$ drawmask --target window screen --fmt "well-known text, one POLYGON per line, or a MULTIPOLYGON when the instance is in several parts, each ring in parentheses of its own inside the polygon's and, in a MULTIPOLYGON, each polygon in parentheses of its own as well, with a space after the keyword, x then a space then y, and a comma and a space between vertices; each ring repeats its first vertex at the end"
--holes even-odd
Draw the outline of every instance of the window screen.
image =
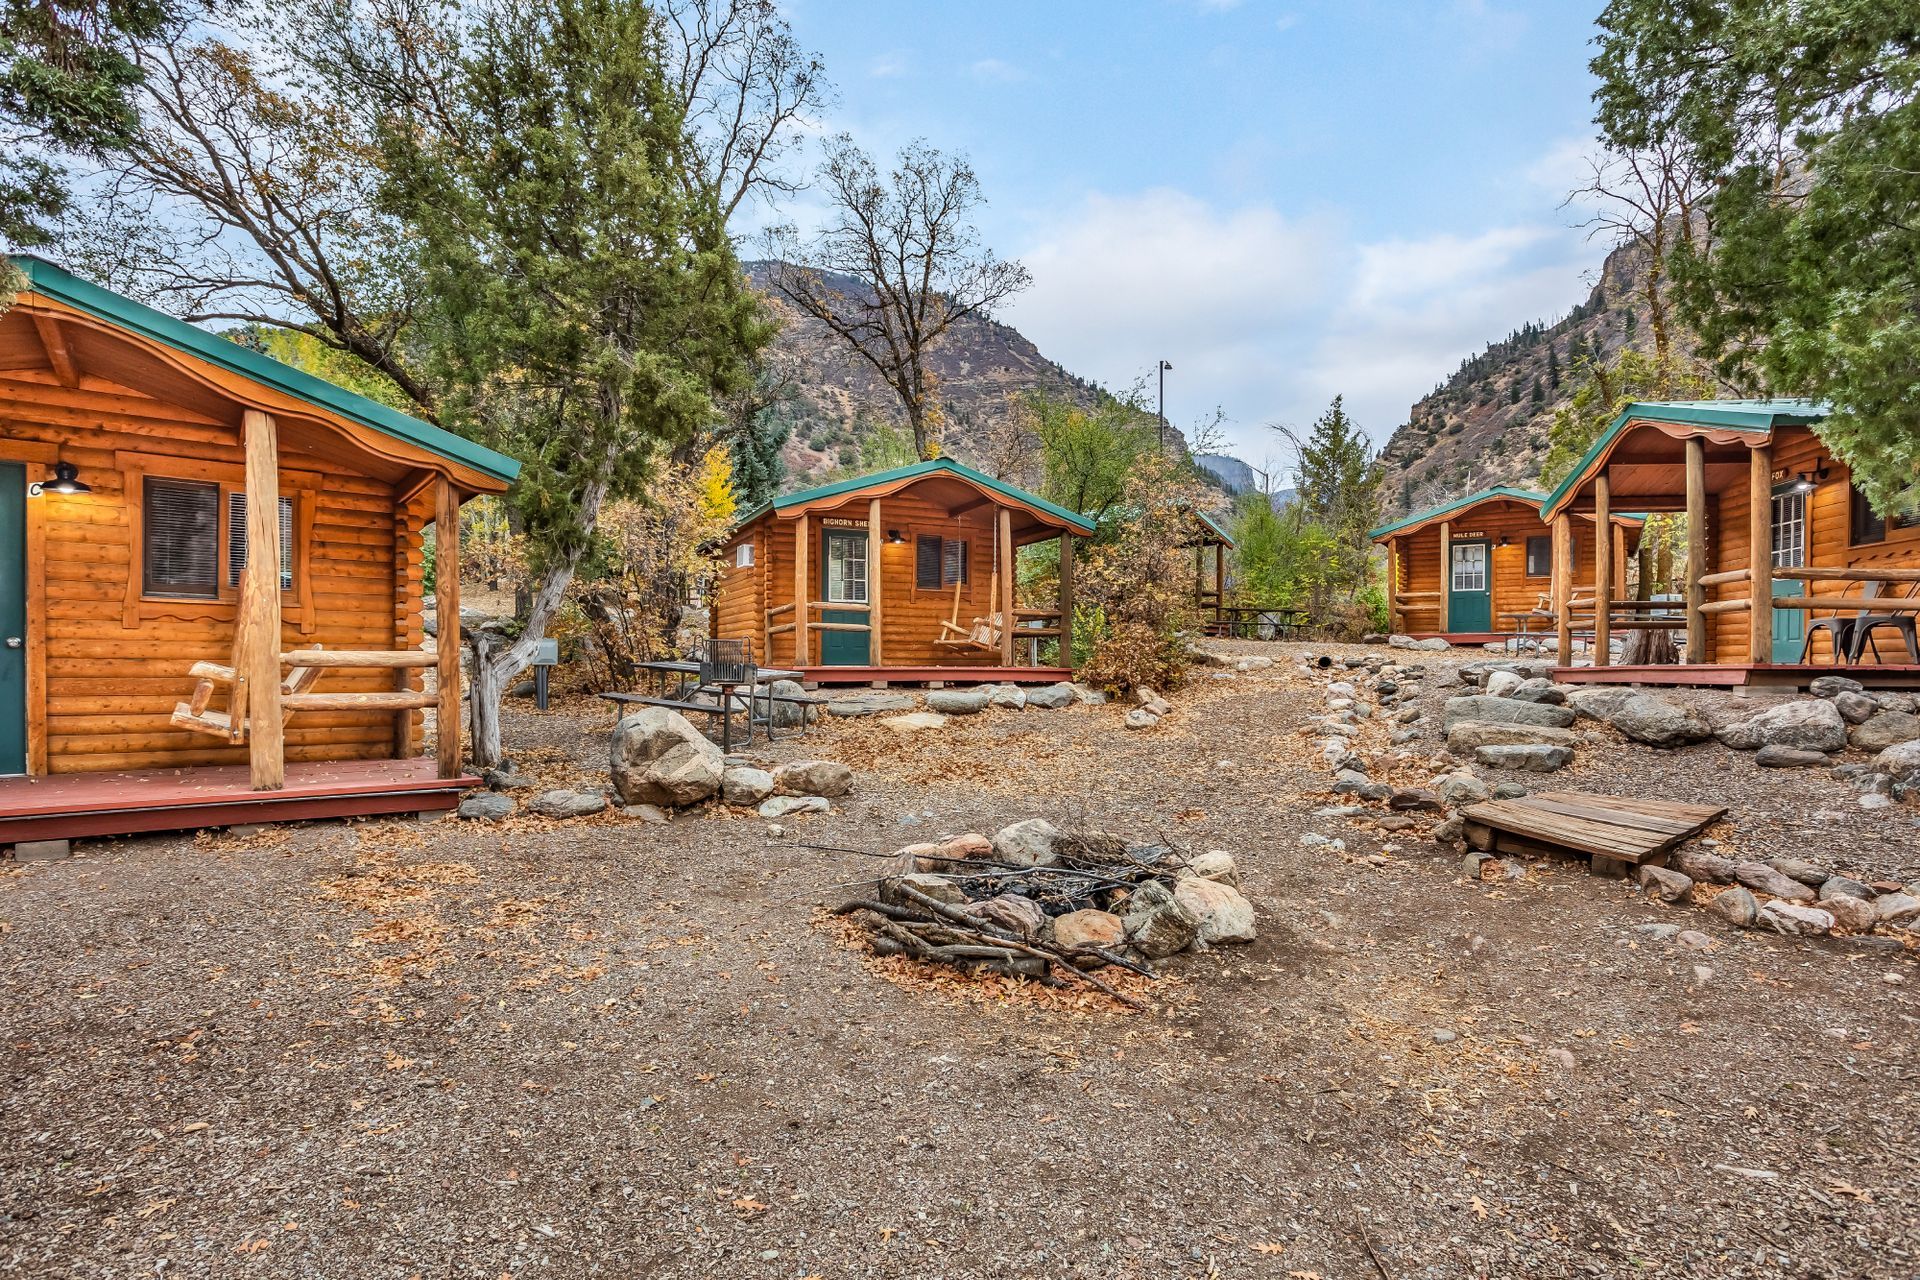
POLYGON ((1526 576, 1534 578, 1552 577, 1551 540, 1550 536, 1533 536, 1526 539, 1526 576))
POLYGON ((746 543, 736 547, 735 560, 735 567, 740 568, 754 567, 755 562, 755 546, 751 543, 746 543))
POLYGON ((211 483, 147 477, 143 487, 143 593, 152 596, 212 599, 218 596, 217 564, 219 513, 219 485, 211 483))
MULTIPOLYGON (((238 587, 243 577, 247 559, 248 545, 246 512, 247 502, 245 493, 233 492, 228 495, 228 586, 238 587)), ((283 495, 279 500, 280 585, 282 591, 292 590, 294 553, 293 540, 293 498, 283 495)))
POLYGON ((969 582, 969 545, 965 540, 947 539, 943 546, 942 586, 949 586, 969 582))

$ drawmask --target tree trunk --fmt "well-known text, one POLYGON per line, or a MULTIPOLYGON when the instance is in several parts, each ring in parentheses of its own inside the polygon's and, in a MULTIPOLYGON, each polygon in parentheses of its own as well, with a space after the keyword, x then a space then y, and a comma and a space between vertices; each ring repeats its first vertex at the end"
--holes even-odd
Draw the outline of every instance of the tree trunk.
POLYGON ((510 644, 502 644, 504 637, 478 629, 467 633, 472 655, 469 689, 470 750, 476 770, 498 768, 503 756, 499 706, 510 681, 530 666, 539 640, 559 609, 597 525, 598 516, 605 499, 618 450, 617 440, 609 439, 593 478, 583 486, 580 497, 581 527, 575 550, 548 564, 527 594, 528 603, 520 636, 510 644))

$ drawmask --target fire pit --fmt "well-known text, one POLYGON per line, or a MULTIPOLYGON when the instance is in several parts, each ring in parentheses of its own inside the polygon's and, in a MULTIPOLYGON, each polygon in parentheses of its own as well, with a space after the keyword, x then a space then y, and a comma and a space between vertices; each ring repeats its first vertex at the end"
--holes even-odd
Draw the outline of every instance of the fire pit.
POLYGON ((1231 854, 1215 851, 1196 853, 1101 832, 1062 832, 1043 819, 1031 819, 1002 829, 991 840, 972 833, 941 843, 909 846, 890 856, 895 870, 877 879, 870 894, 843 903, 833 911, 859 925, 862 944, 873 953, 1029 980, 1048 986, 1087 985, 1134 1009, 1146 1009, 1145 1002, 1114 987, 1096 972, 1111 965, 1156 979, 1155 962, 1192 949, 1254 940, 1253 907, 1237 890, 1238 868, 1231 854))

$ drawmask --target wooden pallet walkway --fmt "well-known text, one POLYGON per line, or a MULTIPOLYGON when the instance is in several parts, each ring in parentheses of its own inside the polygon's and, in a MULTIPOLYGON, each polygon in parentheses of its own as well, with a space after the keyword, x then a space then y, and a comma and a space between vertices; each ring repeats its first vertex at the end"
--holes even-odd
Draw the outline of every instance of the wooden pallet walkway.
POLYGON ((1591 857, 1597 874, 1624 874, 1628 868, 1650 862, 1660 864, 1673 849, 1725 816, 1726 808, 1570 792, 1543 792, 1512 800, 1490 801, 1469 806, 1462 812, 1469 846, 1481 851, 1559 855, 1584 854, 1591 857))

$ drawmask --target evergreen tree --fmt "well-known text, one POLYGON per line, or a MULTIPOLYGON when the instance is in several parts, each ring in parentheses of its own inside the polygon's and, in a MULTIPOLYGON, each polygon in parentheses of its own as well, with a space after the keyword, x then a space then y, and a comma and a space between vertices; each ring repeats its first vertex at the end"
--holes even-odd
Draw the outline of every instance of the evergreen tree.
POLYGON ((95 156, 127 139, 138 123, 130 98, 143 76, 124 50, 125 41, 157 38, 182 15, 202 6, 159 0, 0 0, 0 240, 29 248, 49 241, 49 225, 68 209, 68 174, 49 153, 95 156))
POLYGON ((1657 146, 1679 150, 1712 185, 1710 249, 1676 255, 1672 272, 1679 306, 1723 380, 1830 402, 1821 434, 1877 508, 1888 512, 1920 496, 1920 397, 1914 394, 1920 355, 1920 125, 1920 26, 1911 3, 1866 3, 1856 0, 1610 0, 1598 21, 1596 119, 1609 146, 1623 150, 1657 146))
POLYGON ((1532 381, 1531 392, 1531 403, 1536 409, 1545 403, 1545 395, 1543 383, 1537 374, 1532 381))
POLYGON ((498 699, 507 681, 524 669, 582 559, 607 499, 637 494, 656 461, 716 418, 715 396, 737 393, 747 381, 747 357, 770 337, 770 328, 749 289, 712 195, 681 181, 688 143, 683 118, 663 69, 658 31, 649 10, 617 0, 558 0, 542 5, 502 3, 479 17, 448 100, 432 115, 402 111, 383 128, 386 204, 413 234, 432 308, 421 326, 447 388, 446 416, 459 429, 523 460, 523 475, 510 496, 532 558, 531 600, 517 640, 476 632, 472 696, 474 760, 485 767, 500 759, 498 699))
POLYGON ((1377 519, 1381 474, 1363 432, 1344 412, 1343 397, 1337 396, 1302 440, 1288 432, 1297 452, 1297 506, 1302 519, 1326 531, 1326 572, 1312 591, 1314 608, 1323 609, 1335 592, 1351 601, 1365 586, 1371 545, 1367 532, 1377 519))
POLYGON ((1556 345, 1549 343, 1547 350, 1547 359, 1546 368, 1548 384, 1550 388, 1557 391, 1560 384, 1560 368, 1557 356, 1556 345))

